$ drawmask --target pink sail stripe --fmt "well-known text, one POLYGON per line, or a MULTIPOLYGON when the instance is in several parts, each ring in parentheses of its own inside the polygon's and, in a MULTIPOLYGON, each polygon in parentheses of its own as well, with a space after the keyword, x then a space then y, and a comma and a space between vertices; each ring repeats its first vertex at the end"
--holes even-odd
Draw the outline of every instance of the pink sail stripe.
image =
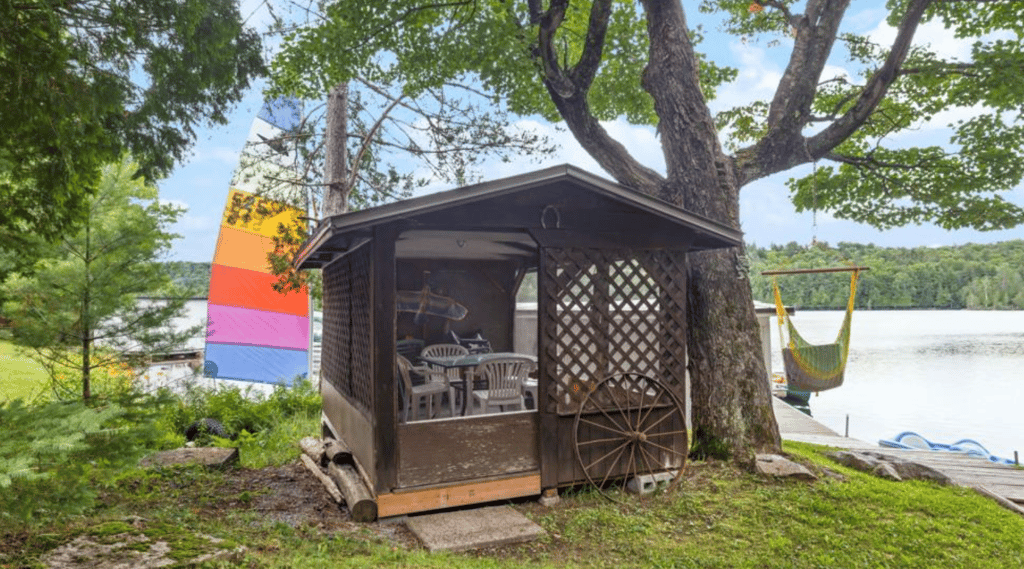
POLYGON ((208 320, 207 341, 213 342, 307 350, 309 341, 309 317, 230 306, 211 304, 208 307, 208 320))

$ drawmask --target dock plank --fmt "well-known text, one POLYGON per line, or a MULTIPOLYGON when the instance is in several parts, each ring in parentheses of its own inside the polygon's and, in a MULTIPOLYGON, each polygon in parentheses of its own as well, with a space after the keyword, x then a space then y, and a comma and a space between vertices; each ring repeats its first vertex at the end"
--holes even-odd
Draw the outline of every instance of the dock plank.
POLYGON ((862 441, 842 436, 777 398, 773 397, 773 405, 781 436, 784 440, 810 443, 848 450, 871 450, 895 457, 920 463, 945 473, 957 485, 967 487, 983 487, 994 494, 1018 504, 1024 504, 1024 469, 996 463, 980 458, 954 453, 885 448, 862 441))

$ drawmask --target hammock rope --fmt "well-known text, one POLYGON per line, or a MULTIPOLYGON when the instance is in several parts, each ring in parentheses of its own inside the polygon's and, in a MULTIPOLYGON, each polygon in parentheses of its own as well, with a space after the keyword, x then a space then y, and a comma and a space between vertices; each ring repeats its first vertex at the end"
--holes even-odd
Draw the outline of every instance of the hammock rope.
POLYGON ((862 268, 851 268, 850 293, 843 322, 834 342, 827 344, 813 344, 804 339, 796 329, 788 315, 782 301, 777 277, 773 277, 773 290, 779 327, 780 342, 783 347, 783 357, 789 389, 801 391, 821 391, 838 387, 843 383, 845 369, 849 353, 851 325, 859 276, 862 268), (790 339, 787 343, 782 329, 785 324, 790 339))

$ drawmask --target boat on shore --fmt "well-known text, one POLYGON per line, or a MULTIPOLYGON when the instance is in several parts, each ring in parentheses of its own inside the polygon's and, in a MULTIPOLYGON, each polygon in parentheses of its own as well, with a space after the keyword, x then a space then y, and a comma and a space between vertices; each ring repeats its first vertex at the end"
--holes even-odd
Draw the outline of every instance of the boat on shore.
POLYGON ((798 406, 808 406, 811 392, 807 391, 802 391, 789 388, 785 374, 779 373, 773 373, 771 379, 771 387, 773 395, 782 399, 788 403, 798 406))

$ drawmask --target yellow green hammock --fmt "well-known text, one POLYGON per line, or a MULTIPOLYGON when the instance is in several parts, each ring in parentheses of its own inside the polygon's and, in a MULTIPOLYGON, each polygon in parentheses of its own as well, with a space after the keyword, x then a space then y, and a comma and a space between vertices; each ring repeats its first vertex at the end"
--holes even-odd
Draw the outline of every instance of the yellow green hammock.
POLYGON ((782 302, 777 277, 773 279, 774 296, 778 318, 780 339, 783 347, 782 351, 788 388, 797 391, 822 391, 838 387, 843 384, 845 367, 848 359, 852 312, 854 308, 857 283, 861 271, 868 270, 868 267, 844 267, 840 268, 784 270, 780 271, 766 271, 761 274, 774 276, 787 274, 833 272, 852 272, 849 298, 842 326, 834 343, 815 345, 808 342, 799 334, 788 315, 782 302), (785 341, 783 330, 783 322, 788 328, 789 342, 785 341))

